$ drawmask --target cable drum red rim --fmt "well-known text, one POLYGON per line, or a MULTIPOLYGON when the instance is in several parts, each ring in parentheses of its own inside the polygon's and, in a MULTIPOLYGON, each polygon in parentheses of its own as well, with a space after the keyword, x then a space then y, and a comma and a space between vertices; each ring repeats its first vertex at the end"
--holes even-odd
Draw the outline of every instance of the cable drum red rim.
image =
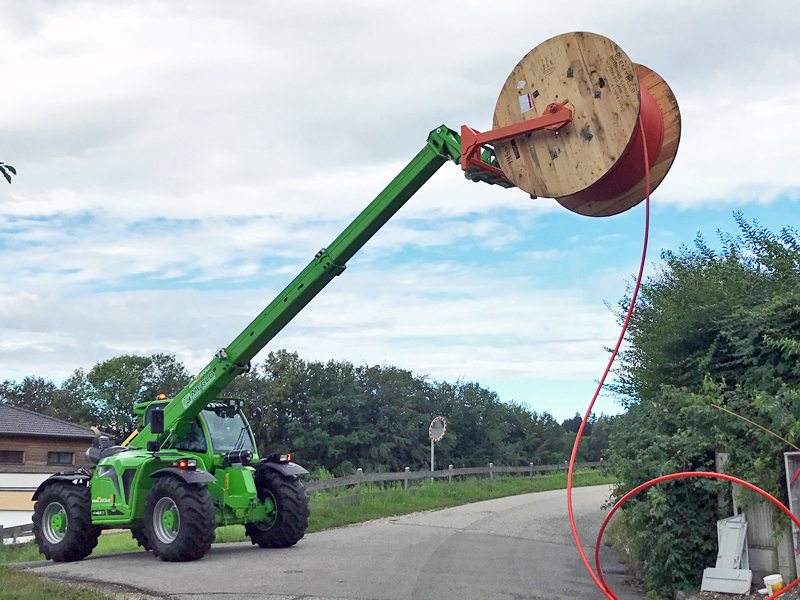
POLYGON ((639 127, 634 138, 623 156, 607 174, 586 189, 571 195, 574 199, 586 202, 608 202, 628 192, 645 177, 645 164, 648 170, 654 166, 663 142, 664 130, 664 122, 661 110, 655 98, 641 82, 639 84, 641 101, 640 116, 644 131, 639 127), (645 154, 645 139, 648 153, 645 154), (645 155, 650 158, 645 162, 645 155))
MULTIPOLYGON (((641 105, 649 102, 648 96, 652 96, 660 110, 661 118, 655 124, 662 138, 661 147, 654 152, 652 148, 655 144, 647 143, 650 148, 648 153, 650 169, 647 174, 648 184, 643 169, 638 170, 639 176, 626 181, 622 177, 622 185, 614 186, 616 191, 623 189, 627 190, 616 195, 601 194, 598 201, 587 201, 580 196, 582 189, 570 195, 555 197, 558 203, 569 210, 583 216, 598 217, 612 216, 629 210, 644 200, 648 192, 652 193, 663 181, 675 161, 681 135, 681 123, 680 110, 674 94, 662 77, 644 65, 634 63, 635 70, 639 85, 639 110, 637 114, 648 120, 655 117, 651 108, 645 107, 642 116, 641 105), (647 89, 647 94, 641 93, 642 88, 647 89)), ((639 135, 637 130, 631 134, 631 142, 622 153, 623 158, 632 149, 634 137, 639 135)), ((656 133, 647 132, 647 139, 650 143, 652 135, 659 135, 651 123, 645 126, 646 131, 651 130, 656 133)), ((637 155, 644 146, 645 145, 637 145, 637 155)))

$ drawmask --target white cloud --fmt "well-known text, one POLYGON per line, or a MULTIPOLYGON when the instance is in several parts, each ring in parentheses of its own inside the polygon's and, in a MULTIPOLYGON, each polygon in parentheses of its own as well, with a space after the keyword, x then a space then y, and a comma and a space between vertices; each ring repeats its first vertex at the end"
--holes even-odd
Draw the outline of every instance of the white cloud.
MULTIPOLYGON (((442 379, 455 379, 466 373, 479 380, 490 376, 592 378, 605 357, 598 351, 616 330, 613 314, 579 290, 537 292, 526 278, 497 281, 488 270, 477 272, 452 264, 407 266, 389 271, 361 270, 347 273, 335 281, 275 339, 268 348, 289 347, 309 359, 326 360, 332 358, 372 364, 388 362, 442 379)), ((157 291, 106 292, 85 297, 38 296, 28 293, 4 294, 0 324, 4 333, 0 351, 5 367, 22 373, 44 350, 61 377, 78 366, 89 367, 96 361, 124 353, 175 352, 192 370, 199 371, 217 347, 224 346, 262 309, 278 290, 240 290, 231 292, 157 291), (58 356, 70 356, 70 361, 59 360, 58 356)))

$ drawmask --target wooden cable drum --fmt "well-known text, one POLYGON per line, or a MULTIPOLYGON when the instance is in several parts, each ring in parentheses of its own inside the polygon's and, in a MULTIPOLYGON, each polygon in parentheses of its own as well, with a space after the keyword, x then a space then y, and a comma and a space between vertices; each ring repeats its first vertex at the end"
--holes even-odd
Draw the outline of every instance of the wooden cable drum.
POLYGON ((509 76, 500 93, 494 115, 494 129, 541 116, 550 104, 565 102, 573 112, 572 121, 557 131, 537 131, 496 143, 496 153, 500 167, 511 182, 533 196, 551 197, 573 212, 589 216, 610 216, 627 210, 645 199, 644 139, 647 143, 652 191, 662 182, 675 158, 680 136, 680 113, 674 95, 662 78, 646 67, 632 63, 625 53, 611 40, 597 34, 578 32, 557 36, 536 47, 521 60, 509 76), (639 125, 640 116, 644 132, 639 125))

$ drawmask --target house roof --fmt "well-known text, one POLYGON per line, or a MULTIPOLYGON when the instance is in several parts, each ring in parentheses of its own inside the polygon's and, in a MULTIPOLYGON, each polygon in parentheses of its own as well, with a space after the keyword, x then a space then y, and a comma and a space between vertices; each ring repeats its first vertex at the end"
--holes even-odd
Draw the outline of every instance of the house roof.
POLYGON ((91 429, 59 419, 37 413, 15 406, 0 403, 0 435, 33 436, 39 436, 63 438, 93 438, 94 434, 91 429))

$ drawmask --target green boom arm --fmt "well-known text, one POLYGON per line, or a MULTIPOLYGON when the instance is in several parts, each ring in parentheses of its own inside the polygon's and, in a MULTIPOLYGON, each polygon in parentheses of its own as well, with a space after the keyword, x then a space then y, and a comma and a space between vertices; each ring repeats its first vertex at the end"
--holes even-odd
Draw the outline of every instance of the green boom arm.
MULTIPOLYGON (((164 442, 171 437, 178 440, 182 438, 197 415, 227 387, 235 377, 248 370, 250 360, 334 278, 343 271, 347 262, 405 203, 448 159, 460 164, 461 146, 460 136, 443 125, 430 133, 426 145, 403 170, 328 247, 320 250, 311 262, 238 336, 227 348, 219 350, 212 360, 164 409, 164 436, 155 436, 147 425, 130 443, 142 448, 151 440, 162 437, 164 442)), ((495 183, 473 170, 466 172, 467 178, 495 183)), ((485 150, 483 160, 489 162, 494 157, 485 150)))

